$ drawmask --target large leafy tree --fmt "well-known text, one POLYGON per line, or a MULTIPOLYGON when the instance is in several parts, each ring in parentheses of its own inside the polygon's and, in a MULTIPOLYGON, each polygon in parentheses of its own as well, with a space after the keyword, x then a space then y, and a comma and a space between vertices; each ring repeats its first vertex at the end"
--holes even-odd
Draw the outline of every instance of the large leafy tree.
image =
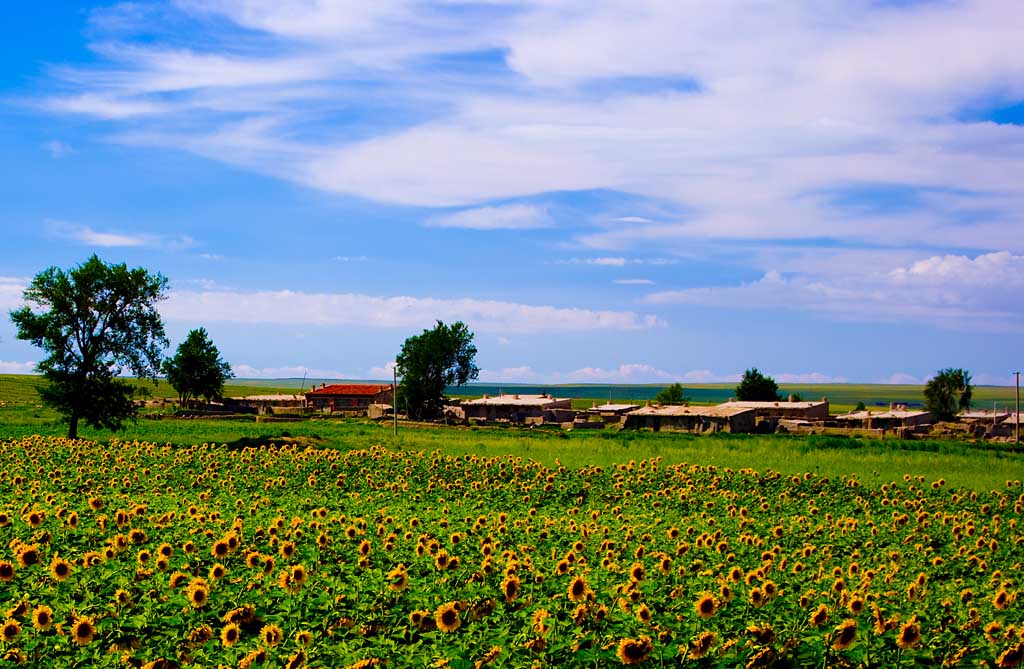
POLYGON ((735 389, 736 399, 742 401, 777 401, 781 399, 777 383, 772 377, 763 375, 756 367, 746 370, 740 382, 735 389))
POLYGON ((399 392, 411 417, 419 419, 436 417, 443 411, 445 387, 450 386, 459 386, 478 377, 479 370, 475 363, 477 348, 472 344, 474 334, 460 320, 448 326, 438 319, 435 327, 406 339, 396 360, 397 372, 402 378, 399 392))
POLYGON ((178 392, 180 402, 183 406, 191 399, 202 397, 208 402, 222 397, 224 384, 227 379, 234 376, 229 364, 221 359, 219 350, 209 337, 205 328, 199 328, 190 331, 183 342, 178 346, 175 356, 164 361, 162 370, 171 386, 178 392))
POLYGON ((36 365, 47 382, 40 391, 41 399, 67 418, 70 438, 76 438, 80 420, 96 428, 120 429, 126 419, 134 418, 136 410, 133 401, 138 389, 120 377, 125 372, 155 381, 163 351, 168 344, 161 318, 154 305, 165 296, 167 278, 141 268, 129 269, 125 264, 107 264, 94 255, 82 264, 67 271, 52 266, 35 276, 23 294, 26 305, 10 313, 19 337, 46 351, 46 357, 36 365))
POLYGON ((659 392, 655 397, 655 401, 661 404, 670 405, 675 405, 682 404, 687 400, 684 396, 684 389, 680 383, 674 383, 659 392))
POLYGON ((924 392, 926 407, 937 420, 946 421, 953 420, 959 410, 966 410, 970 408, 973 388, 971 374, 965 370, 957 368, 948 368, 939 371, 934 377, 927 382, 924 392))

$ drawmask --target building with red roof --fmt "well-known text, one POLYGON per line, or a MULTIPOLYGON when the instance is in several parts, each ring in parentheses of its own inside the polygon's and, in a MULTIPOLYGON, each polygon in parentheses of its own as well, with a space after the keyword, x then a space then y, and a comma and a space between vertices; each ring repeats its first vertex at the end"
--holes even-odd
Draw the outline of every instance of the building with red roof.
POLYGON ((320 411, 337 412, 364 412, 372 405, 390 405, 393 401, 393 390, 391 385, 375 384, 322 384, 319 388, 315 387, 305 394, 307 408, 320 411))

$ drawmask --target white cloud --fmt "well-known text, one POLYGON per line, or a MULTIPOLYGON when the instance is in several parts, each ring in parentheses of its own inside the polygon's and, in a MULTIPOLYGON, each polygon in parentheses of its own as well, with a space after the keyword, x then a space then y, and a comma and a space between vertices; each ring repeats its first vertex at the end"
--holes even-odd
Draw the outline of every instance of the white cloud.
POLYGON ((675 264, 679 261, 672 258, 630 258, 614 256, 603 256, 601 257, 579 258, 571 258, 561 262, 567 264, 577 264, 601 266, 614 267, 623 267, 629 265, 644 265, 659 266, 675 264))
POLYGON ((499 336, 496 341, 500 345, 504 346, 509 344, 511 340, 507 337, 503 336, 499 336))
POLYGON ((54 139, 48 141, 43 144, 43 148, 54 158, 60 158, 75 152, 71 145, 59 140, 54 139))
POLYGON ((777 382, 788 384, 840 384, 849 382, 846 376, 833 376, 817 372, 810 372, 808 373, 780 373, 773 376, 777 382))
POLYGON ((669 381, 675 378, 670 372, 645 364, 624 364, 614 369, 607 369, 591 367, 581 368, 567 374, 566 379, 572 382, 581 382, 590 383, 594 382, 615 383, 640 383, 665 380, 669 381))
POLYGON ((696 240, 832 239, 893 247, 916 247, 931 239, 953 248, 1024 252, 1024 183, 1024 127, 963 120, 963 111, 1011 104, 1024 98, 1024 61, 1017 56, 1024 17, 1016 0, 891 3, 812 0, 772 3, 611 0, 607 2, 459 3, 394 0, 359 4, 284 0, 178 0, 158 11, 191 20, 192 34, 163 39, 133 32, 147 10, 136 4, 96 13, 95 64, 52 70, 54 94, 40 103, 54 110, 109 120, 122 141, 173 147, 322 189, 395 203, 434 206, 480 206, 502 199, 556 191, 609 189, 666 201, 687 215, 658 222, 642 216, 620 216, 621 226, 582 236, 583 245, 616 253, 652 244, 682 254, 696 240), (822 192, 876 184, 927 190, 903 212, 838 207, 822 192), (438 60, 483 51, 506 54, 495 62, 442 70, 438 60), (382 99, 409 118, 366 122, 382 99), (310 122, 320 111, 353 108, 355 121, 310 122))
POLYGON ((57 237, 69 240, 87 246, 105 248, 134 247, 159 247, 174 250, 185 249, 194 246, 195 242, 192 238, 187 236, 165 237, 154 235, 105 231, 99 231, 87 226, 60 221, 49 220, 47 224, 48 231, 57 237))
POLYGON ((20 307, 23 303, 22 296, 31 279, 25 278, 0 276, 0 310, 5 312, 20 307))
POLYGON ((36 362, 24 362, 6 361, 0 360, 0 374, 34 374, 36 362))
POLYGON ((743 374, 718 374, 710 370, 703 369, 699 370, 691 370, 682 375, 682 382, 701 384, 710 383, 735 383, 741 380, 743 374))
POLYGON ((216 262, 224 260, 224 256, 220 254, 208 253, 200 253, 199 256, 201 259, 213 262, 216 262))
POLYGON ((452 228, 462 228, 476 230, 525 230, 551 227, 554 223, 544 208, 533 205, 514 204, 470 209, 447 215, 428 219, 425 224, 429 227, 452 228))
POLYGON ((744 309, 793 309, 819 311, 841 320, 880 321, 919 321, 954 329, 973 329, 997 331, 1018 331, 1024 328, 1024 315, 1017 307, 1019 296, 1024 289, 1024 257, 1003 251, 971 257, 954 255, 936 256, 888 271, 842 276, 797 275, 788 278, 775 271, 768 272, 759 280, 738 285, 654 292, 643 299, 646 304, 681 304, 744 309))
POLYGON ((656 283, 654 281, 647 279, 618 279, 613 281, 614 284, 623 285, 653 285, 656 283))
POLYGON ((372 379, 392 379, 397 365, 395 361, 389 361, 382 366, 370 368, 367 373, 367 378, 372 379))
POLYGON ((359 256, 343 256, 339 255, 332 258, 334 261, 347 263, 352 262, 364 262, 368 260, 368 257, 363 255, 359 256))
POLYGON ((316 379, 340 379, 353 378, 353 376, 337 370, 309 367, 300 365, 271 367, 257 367, 246 364, 232 364, 232 370, 237 378, 244 379, 248 378, 259 379, 305 378, 316 379))
POLYGON ((165 318, 180 320, 247 323, 270 323, 296 325, 352 325, 368 327, 427 327, 438 319, 446 321, 461 320, 475 330, 504 333, 513 332, 611 330, 638 330, 665 325, 656 316, 638 314, 634 312, 543 306, 467 298, 449 299, 406 297, 382 297, 350 293, 310 293, 291 291, 172 291, 168 300, 160 306, 165 318))
POLYGON ((897 372, 890 375, 890 376, 880 380, 878 382, 883 384, 900 385, 922 385, 924 381, 910 374, 901 372, 897 372))

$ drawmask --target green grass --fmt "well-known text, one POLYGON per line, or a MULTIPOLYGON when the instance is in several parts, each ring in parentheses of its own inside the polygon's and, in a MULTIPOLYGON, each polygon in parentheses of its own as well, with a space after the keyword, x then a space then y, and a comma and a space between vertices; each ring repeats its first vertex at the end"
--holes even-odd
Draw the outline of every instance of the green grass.
MULTIPOLYGON (((578 431, 569 433, 547 429, 439 427, 402 425, 398 438, 392 435, 391 425, 361 420, 320 419, 291 423, 258 423, 253 420, 157 420, 143 417, 116 437, 182 445, 213 443, 237 446, 294 438, 333 448, 365 448, 379 444, 394 449, 438 451, 448 454, 521 455, 550 465, 561 464, 572 468, 588 465, 608 466, 622 462, 660 457, 667 463, 699 463, 735 468, 771 469, 785 473, 815 472, 827 476, 856 475, 866 481, 885 481, 900 478, 905 474, 925 476, 929 481, 944 477, 951 485, 983 490, 1003 487, 1006 480, 1024 479, 1024 457, 1003 447, 948 441, 903 441, 778 435, 729 435, 699 436, 648 432, 578 431)), ((41 380, 28 376, 0 376, 0 438, 20 437, 28 434, 65 435, 67 427, 52 410, 40 407, 35 389, 41 380)), ((281 387, 231 384, 227 389, 231 395, 283 392, 281 387)), ((82 426, 80 436, 106 443, 114 434, 82 426)), ((154 396, 170 397, 173 392, 165 382, 154 388, 154 396)))

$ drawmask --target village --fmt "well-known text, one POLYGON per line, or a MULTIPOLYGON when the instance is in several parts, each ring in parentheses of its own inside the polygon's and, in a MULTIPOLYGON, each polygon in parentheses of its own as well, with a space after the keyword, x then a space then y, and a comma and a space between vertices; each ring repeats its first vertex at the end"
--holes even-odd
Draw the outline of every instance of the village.
MULTIPOLYGON (((532 394, 503 393, 475 398, 448 398, 441 423, 454 426, 511 426, 573 430, 637 430, 699 434, 731 433, 736 434, 824 434, 882 438, 915 439, 946 436, 1011 442, 1017 435, 1020 417, 1011 411, 978 410, 961 412, 955 421, 936 421, 928 410, 899 403, 833 415, 827 398, 805 401, 792 395, 780 401, 739 401, 734 399, 715 405, 675 404, 594 402, 587 408, 573 407, 573 397, 557 397, 549 393, 532 394)), ((304 420, 329 417, 363 417, 378 421, 402 418, 394 416, 394 387, 390 384, 343 383, 321 384, 301 393, 226 398, 220 403, 194 409, 205 417, 255 414, 258 420, 269 422, 304 420)))

